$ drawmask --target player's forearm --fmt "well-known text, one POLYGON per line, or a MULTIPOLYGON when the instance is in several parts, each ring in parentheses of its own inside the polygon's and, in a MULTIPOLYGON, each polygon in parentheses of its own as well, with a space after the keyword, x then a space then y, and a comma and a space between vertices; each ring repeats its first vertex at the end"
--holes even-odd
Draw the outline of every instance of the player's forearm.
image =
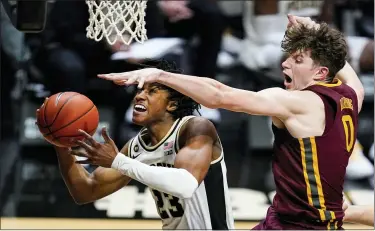
POLYGON ((184 169, 150 166, 128 157, 122 154, 118 154, 112 164, 112 168, 118 170, 123 174, 136 180, 154 189, 161 191, 180 198, 190 198, 193 194, 198 186, 198 183, 194 176, 184 169))
POLYGON ((346 63, 342 69, 336 74, 336 77, 346 84, 352 84, 358 88, 363 88, 361 81, 360 81, 358 76, 354 70, 348 62, 346 62, 346 63))
POLYGON ((358 98, 359 108, 361 108, 361 104, 363 100, 364 96, 364 89, 362 84, 358 76, 354 70, 348 62, 346 62, 345 66, 337 73, 336 77, 344 83, 353 88, 353 89, 356 93, 358 98))
POLYGON ((345 213, 344 221, 349 222, 362 224, 372 226, 374 226, 374 207, 372 206, 355 206, 351 205, 353 206, 349 206, 345 213))
POLYGON ((87 202, 91 196, 92 192, 92 188, 89 182, 90 181, 89 174, 80 164, 76 164, 75 161, 76 161, 75 157, 70 154, 66 149, 55 147, 58 159, 60 171, 64 181, 71 195, 76 203, 81 204, 87 202))
POLYGON ((220 103, 223 96, 223 92, 224 92, 231 88, 215 80, 208 78, 202 77, 190 76, 166 72, 163 72, 158 79, 158 83, 168 86, 195 100, 198 103, 210 108, 216 108, 220 106, 220 103))

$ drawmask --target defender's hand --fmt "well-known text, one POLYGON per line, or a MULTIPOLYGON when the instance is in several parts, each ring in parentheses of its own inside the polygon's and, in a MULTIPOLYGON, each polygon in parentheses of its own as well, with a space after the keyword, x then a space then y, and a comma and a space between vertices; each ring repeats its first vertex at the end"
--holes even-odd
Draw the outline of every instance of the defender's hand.
POLYGON ((187 19, 191 18, 193 15, 193 11, 187 6, 188 2, 183 0, 175 1, 171 1, 167 0, 169 1, 159 1, 158 3, 159 7, 162 11, 169 19, 172 22, 176 22, 180 20, 187 19))
POLYGON ((82 130, 78 131, 86 138, 86 142, 79 140, 74 141, 86 151, 72 150, 71 154, 87 158, 87 160, 77 161, 75 163, 84 164, 89 164, 96 165, 109 168, 111 167, 113 161, 117 155, 119 151, 113 140, 109 136, 105 127, 102 130, 102 135, 105 141, 103 144, 99 143, 91 136, 82 130))
POLYGON ((163 72, 162 70, 155 68, 144 68, 146 69, 142 69, 134 71, 119 73, 103 74, 99 74, 98 77, 101 78, 112 81, 116 84, 119 85, 123 85, 127 86, 135 84, 138 84, 138 88, 141 89, 145 83, 148 83, 157 82, 157 81, 159 77, 163 72))
POLYGON ((309 17, 301 17, 288 14, 288 18, 289 22, 287 28, 289 29, 291 27, 295 26, 304 25, 309 28, 313 28, 317 29, 319 28, 319 24, 314 21, 309 17))

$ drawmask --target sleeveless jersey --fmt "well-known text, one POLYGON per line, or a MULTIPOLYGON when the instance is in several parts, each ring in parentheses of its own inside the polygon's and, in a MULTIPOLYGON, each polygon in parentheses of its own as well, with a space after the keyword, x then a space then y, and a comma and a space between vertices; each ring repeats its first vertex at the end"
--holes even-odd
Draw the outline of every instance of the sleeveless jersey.
MULTIPOLYGON (((154 198, 157 210, 162 220, 163 229, 234 229, 234 222, 231 208, 226 175, 226 166, 224 161, 223 150, 220 156, 217 160, 212 162, 205 178, 198 187, 191 198, 187 199, 181 199, 150 188, 152 196, 154 198)), ((150 146, 144 142, 144 138, 147 134, 147 129, 143 128, 130 142, 128 152, 130 157, 152 166, 169 167, 173 168, 176 156, 179 150, 178 140, 180 128, 195 116, 188 116, 177 120, 175 122, 165 137, 156 146, 150 146)))
POLYGON ((336 80, 334 84, 316 84, 305 89, 313 92, 320 96, 324 104, 325 110, 325 117, 326 123, 324 133, 320 136, 297 139, 291 136, 287 129, 279 129, 273 125, 273 131, 275 136, 274 149, 273 170, 276 186, 276 194, 273 202, 273 206, 281 218, 287 221, 296 222, 309 222, 326 226, 327 229, 341 227, 344 214, 342 209, 343 197, 343 185, 349 158, 352 152, 356 139, 357 130, 358 102, 356 94, 352 88, 336 80))

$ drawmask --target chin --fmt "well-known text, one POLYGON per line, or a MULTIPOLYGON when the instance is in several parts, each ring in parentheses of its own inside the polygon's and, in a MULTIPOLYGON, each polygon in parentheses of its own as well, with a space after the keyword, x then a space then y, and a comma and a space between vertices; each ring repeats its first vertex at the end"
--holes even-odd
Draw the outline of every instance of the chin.
POLYGON ((140 118, 136 116, 133 116, 132 118, 132 122, 137 125, 140 126, 146 126, 147 122, 147 120, 143 118, 140 118))
POLYGON ((132 120, 133 124, 137 125, 138 126, 144 127, 145 126, 144 123, 136 121, 137 120, 132 120))

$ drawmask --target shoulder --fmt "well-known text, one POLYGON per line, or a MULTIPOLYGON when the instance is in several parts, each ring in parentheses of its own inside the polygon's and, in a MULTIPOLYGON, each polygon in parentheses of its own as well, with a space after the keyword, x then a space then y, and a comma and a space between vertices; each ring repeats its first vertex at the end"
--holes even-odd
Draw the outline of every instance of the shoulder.
POLYGON ((291 92, 291 96, 296 98, 296 99, 300 100, 304 102, 310 102, 308 101, 320 99, 320 96, 315 92, 311 90, 302 90, 300 91, 293 91, 291 92))
POLYGON ((293 100, 304 101, 304 102, 308 101, 308 98, 313 97, 317 94, 312 91, 308 90, 297 90, 289 91, 281 88, 275 87, 274 88, 270 88, 265 90, 259 91, 262 92, 264 94, 269 94, 279 97, 276 99, 283 100, 293 100))
POLYGON ((179 140, 183 143, 184 143, 188 140, 199 136, 206 136, 210 137, 214 140, 218 139, 217 138, 217 134, 216 129, 212 122, 205 118, 201 117, 194 117, 190 119, 181 127, 181 129, 179 135, 179 140))
POLYGON ((278 87, 273 87, 275 88, 270 88, 257 92, 260 94, 266 96, 270 96, 281 103, 285 102, 286 103, 295 103, 302 102, 304 103, 308 101, 308 98, 313 97, 312 94, 316 94, 311 91, 305 91, 307 90, 302 91, 298 90, 289 91, 278 87))
POLYGON ((128 141, 122 148, 120 152, 125 155, 128 156, 129 156, 130 152, 129 154, 129 148, 131 147, 132 141, 137 137, 134 137, 128 141))
POLYGON ((322 99, 320 95, 317 93, 313 91, 309 90, 305 90, 301 91, 296 91, 292 93, 294 98, 296 98, 295 103, 296 101, 296 105, 294 105, 298 107, 293 109, 297 110, 302 113, 307 112, 313 112, 320 109, 324 109, 324 104, 322 99))

